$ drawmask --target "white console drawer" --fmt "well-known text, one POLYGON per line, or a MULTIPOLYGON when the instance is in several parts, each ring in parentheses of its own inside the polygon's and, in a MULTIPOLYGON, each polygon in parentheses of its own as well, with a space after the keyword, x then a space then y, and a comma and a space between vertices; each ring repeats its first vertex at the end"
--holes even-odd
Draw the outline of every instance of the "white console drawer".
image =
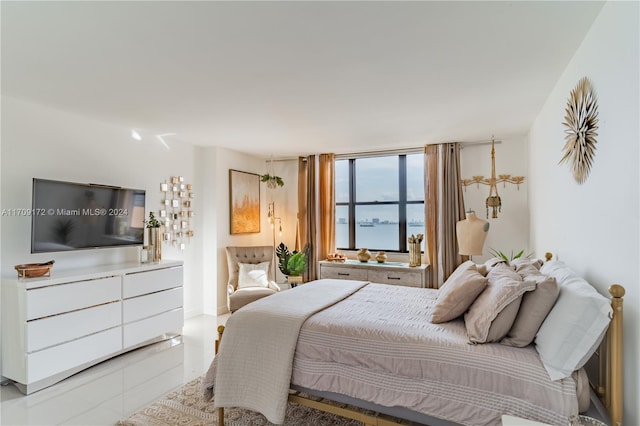
POLYGON ((44 350, 33 353, 27 355, 27 382, 32 383, 70 369, 108 356, 121 351, 122 347, 122 331, 121 327, 117 327, 102 332, 44 350))
POLYGON ((121 324, 121 319, 122 311, 120 301, 81 310, 37 320, 27 322, 27 352, 31 352, 88 335, 117 326, 121 324))
POLYGON ((177 288, 128 299, 123 301, 123 322, 126 323, 148 317, 174 309, 179 308, 183 306, 183 290, 181 286, 177 288))
POLYGON ((379 270, 381 271, 370 270, 368 273, 368 278, 370 282, 387 284, 400 285, 414 287, 422 287, 422 274, 420 271, 410 272, 402 272, 390 270, 379 270))
POLYGON ((180 286, 183 284, 183 268, 181 267, 164 268, 151 271, 146 271, 142 273, 134 273, 125 275, 123 279, 123 298, 130 298, 136 296, 155 292, 180 286))
POLYGON ((326 266, 322 265, 321 268, 321 278, 341 279, 350 280, 355 280, 366 281, 368 276, 366 269, 362 269, 339 267, 326 266))
POLYGON ((120 300, 121 290, 121 281, 120 277, 110 277, 106 278, 55 285, 28 290, 27 302, 27 320, 35 319, 76 310, 88 307, 120 300))
POLYGON ((178 309, 129 324, 123 325, 123 340, 125 349, 136 345, 157 337, 170 333, 181 334, 184 320, 183 317, 183 309, 178 309))

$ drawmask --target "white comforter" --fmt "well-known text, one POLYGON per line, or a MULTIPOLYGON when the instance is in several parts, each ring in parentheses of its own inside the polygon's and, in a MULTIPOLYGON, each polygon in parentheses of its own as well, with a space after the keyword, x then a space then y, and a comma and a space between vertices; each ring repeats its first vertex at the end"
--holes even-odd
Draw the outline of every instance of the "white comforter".
POLYGON ((300 328, 306 319, 315 313, 344 299, 365 285, 365 282, 323 279, 300 286, 293 290, 281 292, 249 304, 232 314, 227 322, 223 338, 216 359, 216 364, 207 374, 204 382, 211 382, 215 370, 215 407, 241 407, 260 412, 270 421, 277 424, 283 423, 285 414, 291 376, 294 354, 300 328))

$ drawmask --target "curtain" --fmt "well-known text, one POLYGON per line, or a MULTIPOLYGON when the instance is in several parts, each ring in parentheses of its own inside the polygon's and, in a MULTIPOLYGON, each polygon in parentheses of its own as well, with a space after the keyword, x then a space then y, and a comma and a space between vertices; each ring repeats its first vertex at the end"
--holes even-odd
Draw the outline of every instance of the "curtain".
POLYGON ((308 267, 304 277, 305 282, 316 279, 317 275, 316 271, 317 267, 316 256, 316 208, 315 155, 305 157, 299 157, 298 162, 298 221, 300 230, 299 235, 300 239, 301 249, 304 249, 307 243, 309 248, 307 261, 308 267))
POLYGON ((319 227, 320 229, 319 242, 316 259, 319 261, 327 258, 327 254, 335 252, 335 194, 334 175, 335 165, 334 167, 335 158, 335 154, 319 154, 319 161, 319 227))
POLYGON ((434 288, 439 288, 460 263, 461 259, 459 254, 455 230, 457 221, 464 219, 465 213, 460 173, 460 146, 456 143, 425 145, 425 246, 425 254, 430 265, 430 285, 434 288))

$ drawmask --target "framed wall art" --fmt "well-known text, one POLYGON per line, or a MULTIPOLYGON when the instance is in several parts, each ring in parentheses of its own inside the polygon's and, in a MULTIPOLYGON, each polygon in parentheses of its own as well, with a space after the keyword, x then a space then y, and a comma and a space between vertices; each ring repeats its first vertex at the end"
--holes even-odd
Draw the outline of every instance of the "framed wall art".
POLYGON ((229 174, 230 214, 230 234, 260 233, 260 176, 256 174, 230 169, 229 174))

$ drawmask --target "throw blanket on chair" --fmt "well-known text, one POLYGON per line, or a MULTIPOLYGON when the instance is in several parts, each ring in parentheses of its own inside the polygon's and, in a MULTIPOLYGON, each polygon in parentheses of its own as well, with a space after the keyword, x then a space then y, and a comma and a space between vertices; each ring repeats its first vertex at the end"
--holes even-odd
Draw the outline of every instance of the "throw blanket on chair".
MULTIPOLYGON (((281 292, 251 303, 232 314, 228 320, 218 353, 205 378, 205 387, 215 379, 215 408, 226 407, 240 407, 260 412, 272 423, 280 424, 284 422, 295 350, 300 329, 307 318, 317 312, 342 300, 365 286, 368 282, 326 279, 322 279, 299 286, 294 289, 281 292)), ((209 391, 204 394, 209 400, 213 393, 209 391)))

